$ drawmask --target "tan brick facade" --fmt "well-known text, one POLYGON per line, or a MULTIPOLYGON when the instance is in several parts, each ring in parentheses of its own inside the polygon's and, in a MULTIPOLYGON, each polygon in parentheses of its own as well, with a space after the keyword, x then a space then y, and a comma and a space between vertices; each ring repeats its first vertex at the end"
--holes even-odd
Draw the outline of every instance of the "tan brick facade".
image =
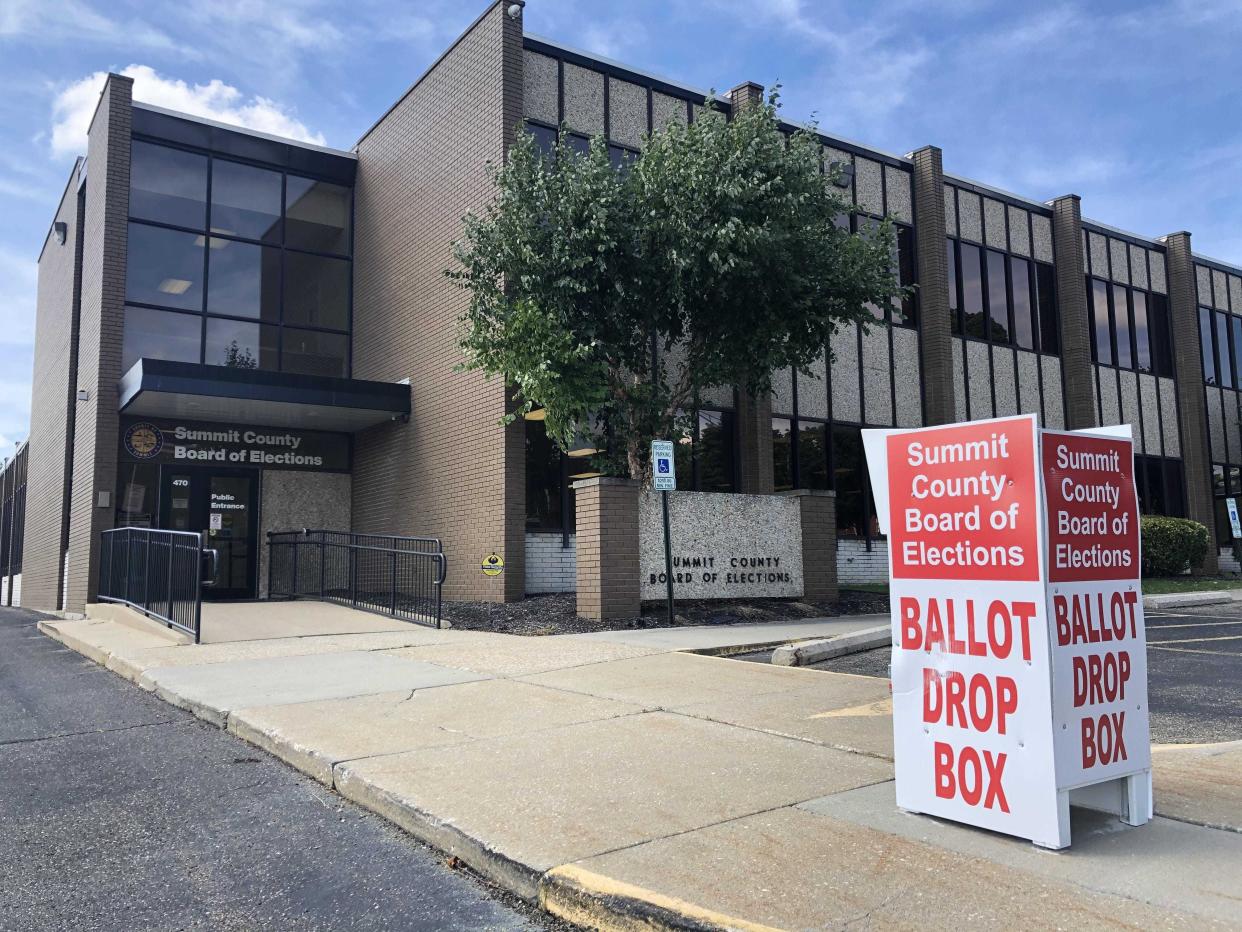
POLYGON ((1067 429, 1074 430, 1098 426, 1090 337, 1090 310, 1088 304, 1082 248, 1082 223, 1080 201, 1076 194, 1056 198, 1053 204, 1053 237, 1057 299, 1060 321, 1061 353, 1067 429))
POLYGON ((833 491, 797 490, 783 494, 798 498, 801 514, 802 554, 804 581, 804 599, 810 601, 835 601, 839 596, 837 560, 836 496, 833 491))
POLYGON ((575 482, 577 527, 577 611, 580 616, 596 620, 631 618, 640 614, 639 517, 639 483, 631 480, 611 478, 598 478, 575 482))

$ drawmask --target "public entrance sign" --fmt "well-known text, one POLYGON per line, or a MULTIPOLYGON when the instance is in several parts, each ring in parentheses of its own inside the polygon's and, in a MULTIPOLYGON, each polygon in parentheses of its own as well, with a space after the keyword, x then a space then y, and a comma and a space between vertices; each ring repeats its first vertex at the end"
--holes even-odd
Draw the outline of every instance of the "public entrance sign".
POLYGON ((1111 780, 1107 788, 1076 793, 1076 800, 1145 821, 1150 815, 1145 648, 1138 585, 1138 518, 1129 439, 1043 432, 1032 415, 909 430, 863 432, 881 529, 888 535, 893 636, 892 679, 897 803, 900 807, 1030 839, 1041 846, 1059 848, 1069 845, 1069 791, 1111 780))

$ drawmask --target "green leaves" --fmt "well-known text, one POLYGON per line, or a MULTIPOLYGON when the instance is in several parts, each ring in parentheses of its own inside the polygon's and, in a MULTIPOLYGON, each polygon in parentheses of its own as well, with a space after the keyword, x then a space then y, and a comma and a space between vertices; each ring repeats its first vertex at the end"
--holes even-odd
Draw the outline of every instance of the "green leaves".
POLYGON ((462 240, 454 246, 458 266, 446 273, 471 294, 459 336, 467 367, 509 380, 522 414, 532 406, 545 407, 548 434, 565 447, 582 424, 599 424, 598 445, 624 458, 624 469, 637 478, 644 469, 649 439, 671 431, 678 411, 693 408, 702 389, 733 384, 757 394, 769 390, 772 370, 792 366, 804 370, 824 352, 833 330, 848 320, 873 321, 867 305, 882 305, 901 293, 892 268, 893 235, 887 223, 857 235, 838 228, 836 219, 853 211, 821 171, 820 143, 806 131, 787 137, 778 126, 775 94, 766 104, 742 109, 729 120, 709 107, 689 126, 672 125, 646 141, 643 154, 621 171, 613 167, 604 139, 595 139, 584 156, 562 134, 553 153, 542 153, 525 133, 496 177, 497 199, 483 217, 466 217, 462 240))

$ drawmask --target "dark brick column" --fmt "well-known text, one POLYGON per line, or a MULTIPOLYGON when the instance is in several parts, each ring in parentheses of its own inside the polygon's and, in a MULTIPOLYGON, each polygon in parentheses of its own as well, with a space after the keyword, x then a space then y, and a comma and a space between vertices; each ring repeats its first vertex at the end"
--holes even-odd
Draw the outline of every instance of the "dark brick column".
MULTIPOLYGON (((760 398, 752 396, 740 387, 737 392, 737 421, 739 460, 738 467, 738 491, 753 494, 770 494, 774 489, 773 456, 771 426, 771 398, 769 393, 760 398)), ((753 82, 744 82, 729 92, 734 114, 747 106, 756 106, 763 102, 764 87, 753 82)))
POLYGON ((941 149, 926 145, 911 154, 913 162, 914 224, 918 271, 920 342, 924 422, 928 426, 956 422, 951 325, 947 276, 944 189, 941 149))
POLYGON ((808 601, 835 601, 839 595, 837 568, 837 541, 835 492, 815 490, 795 490, 781 494, 798 498, 801 511, 802 555, 804 579, 804 599, 808 601))
POLYGON ((603 477, 575 482, 577 614, 595 620, 638 617, 641 608, 638 517, 640 484, 633 480, 603 477))
POLYGON ((1097 407, 1092 377, 1093 367, 1090 349, 1090 317, 1083 261, 1082 232, 1080 198, 1076 195, 1067 195, 1056 199, 1052 205, 1055 276, 1061 335, 1062 383, 1067 415, 1067 429, 1073 430, 1098 426, 1097 407))
POLYGON ((1189 232, 1179 232, 1165 236, 1169 306, 1176 370, 1175 377, 1188 517, 1205 525, 1212 541, 1203 571, 1210 574, 1218 572, 1218 546, 1211 479, 1211 465, 1207 432, 1203 367, 1198 321, 1195 272, 1189 232))

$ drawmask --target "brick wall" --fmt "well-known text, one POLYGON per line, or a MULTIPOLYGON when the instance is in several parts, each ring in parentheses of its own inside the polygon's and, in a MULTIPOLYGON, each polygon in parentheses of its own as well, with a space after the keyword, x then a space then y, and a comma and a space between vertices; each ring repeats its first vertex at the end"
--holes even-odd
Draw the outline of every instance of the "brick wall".
POLYGON ((525 589, 527 594, 538 594, 574 592, 577 586, 576 549, 576 535, 569 535, 567 547, 563 546, 564 536, 560 533, 536 533, 528 532, 525 536, 525 589))
POLYGON ((836 506, 835 491, 796 490, 785 494, 798 498, 800 506, 800 525, 802 540, 802 558, 804 582, 803 598, 810 601, 832 601, 838 597, 836 506))
POLYGON ((920 325, 920 351, 924 418, 927 425, 951 423, 956 420, 953 374, 952 338, 948 288, 948 271, 946 257, 944 180, 941 149, 928 145, 913 153, 913 173, 915 236, 919 289, 920 325))
POLYGON ((1082 227, 1080 199, 1075 194, 1056 198, 1053 207, 1053 237, 1057 302, 1060 326, 1062 369, 1062 387, 1065 403, 1067 429, 1074 430, 1097 426, 1098 420, 1092 372, 1090 324, 1082 246, 1082 227))
POLYGON ((635 617, 640 613, 639 522, 639 484, 631 480, 607 478, 576 481, 576 528, 577 611, 580 616, 598 620, 635 617))
POLYGON ((77 302, 81 269, 82 204, 79 197, 80 159, 74 166, 53 221, 67 224, 65 243, 59 244, 50 230, 39 260, 24 547, 23 568, 27 606, 54 610, 60 608, 63 560, 62 540, 67 512, 66 496, 69 443, 75 392, 77 302))
POLYGON ((887 544, 883 541, 874 541, 869 552, 864 541, 840 538, 837 542, 837 565, 839 586, 845 587, 857 583, 888 583, 888 565, 887 544))
POLYGON ((89 135, 85 210, 83 217, 83 243, 77 389, 87 390, 90 399, 76 403, 69 529, 69 568, 66 609, 80 612, 96 591, 99 534, 113 523, 114 511, 110 500, 115 490, 119 422, 116 389, 120 374, 125 290, 131 120, 132 116, 132 79, 110 74, 93 119, 89 135), (109 507, 97 507, 97 494, 102 491, 109 496, 109 507))
POLYGON ((497 425, 507 409, 504 382, 453 370, 461 358, 457 345, 457 320, 467 306, 466 295, 443 276, 452 261, 451 243, 461 236, 463 215, 482 210, 494 197, 492 174, 513 139, 522 114, 522 24, 506 14, 506 2, 493 5, 359 142, 355 206, 353 374, 361 379, 411 380, 412 414, 408 424, 394 423, 362 433, 356 438, 353 495, 354 530, 441 537, 449 564, 445 597, 499 601, 522 597, 524 581, 525 463, 522 421, 504 429, 497 425), (495 551, 506 559, 505 574, 485 577, 478 568, 482 558, 495 551))

